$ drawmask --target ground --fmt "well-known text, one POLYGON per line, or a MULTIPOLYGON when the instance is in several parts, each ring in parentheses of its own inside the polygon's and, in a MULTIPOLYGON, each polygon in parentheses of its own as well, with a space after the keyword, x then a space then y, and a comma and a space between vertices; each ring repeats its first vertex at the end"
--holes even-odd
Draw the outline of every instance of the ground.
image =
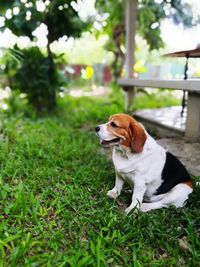
POLYGON ((116 202, 111 200, 106 196, 107 191, 112 188, 114 181, 114 171, 112 163, 101 151, 99 143, 94 131, 94 127, 105 120, 110 114, 122 111, 122 107, 116 100, 110 101, 103 99, 67 97, 59 101, 59 106, 55 114, 38 118, 30 114, 17 113, 11 116, 7 114, 1 115, 1 150, 0 157, 1 167, 0 184, 1 208, 0 221, 0 266, 95 266, 192 266, 199 266, 200 258, 200 234, 199 230, 200 214, 200 188, 196 187, 194 192, 185 208, 179 209, 172 208, 153 211, 149 213, 131 213, 127 217, 123 211, 130 201, 130 194, 125 190, 116 202))
POLYGON ((195 142, 197 143, 186 142, 183 138, 179 137, 180 138, 175 137, 173 138, 162 138, 158 140, 157 140, 159 144, 165 148, 166 150, 170 151, 180 159, 181 161, 186 167, 192 175, 198 176, 200 173, 200 164, 199 166, 200 160, 200 152, 199 154, 200 148, 200 143, 195 142))

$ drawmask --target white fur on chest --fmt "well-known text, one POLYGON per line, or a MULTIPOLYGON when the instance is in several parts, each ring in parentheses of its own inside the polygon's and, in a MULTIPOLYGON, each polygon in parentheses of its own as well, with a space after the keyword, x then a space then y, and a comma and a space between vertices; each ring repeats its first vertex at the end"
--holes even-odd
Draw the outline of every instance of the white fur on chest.
POLYGON ((120 146, 121 147, 115 147, 113 151, 113 164, 114 162, 116 172, 120 175, 122 179, 126 180, 130 185, 134 185, 135 181, 139 182, 142 181, 146 184, 147 188, 146 193, 145 191, 145 196, 149 197, 155 193, 156 189, 160 186, 162 182, 161 175, 165 162, 166 158, 166 151, 159 145, 156 142, 148 133, 147 135, 147 139, 142 153, 132 153, 129 148, 124 147, 120 146))

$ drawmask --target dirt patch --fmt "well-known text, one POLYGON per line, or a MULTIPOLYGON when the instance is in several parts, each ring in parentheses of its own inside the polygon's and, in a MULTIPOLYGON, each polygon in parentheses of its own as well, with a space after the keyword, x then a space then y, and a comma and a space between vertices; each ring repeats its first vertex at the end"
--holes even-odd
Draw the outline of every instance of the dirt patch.
POLYGON ((191 174, 195 176, 200 176, 200 143, 189 143, 184 140, 185 139, 179 138, 163 138, 157 140, 158 143, 167 150, 177 156, 186 167, 191 174))

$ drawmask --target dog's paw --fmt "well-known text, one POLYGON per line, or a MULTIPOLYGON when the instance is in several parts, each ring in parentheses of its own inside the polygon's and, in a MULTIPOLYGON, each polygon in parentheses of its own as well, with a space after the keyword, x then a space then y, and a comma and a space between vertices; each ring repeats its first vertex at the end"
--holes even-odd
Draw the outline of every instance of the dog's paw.
POLYGON ((138 205, 131 206, 131 204, 129 207, 125 209, 125 214, 127 215, 132 211, 137 214, 139 211, 138 205))
POLYGON ((112 190, 109 190, 107 193, 107 195, 109 198, 116 199, 118 197, 118 193, 112 190))
POLYGON ((142 212, 147 212, 151 210, 152 208, 150 204, 148 203, 142 203, 140 209, 142 212))
POLYGON ((130 207, 129 207, 125 209, 125 214, 127 215, 131 212, 132 208, 130 207))
MULTIPOLYGON (((125 214, 128 215, 134 208, 135 207, 130 206, 129 207, 125 209, 125 214)), ((135 209, 135 210, 136 210, 137 209, 135 209)))

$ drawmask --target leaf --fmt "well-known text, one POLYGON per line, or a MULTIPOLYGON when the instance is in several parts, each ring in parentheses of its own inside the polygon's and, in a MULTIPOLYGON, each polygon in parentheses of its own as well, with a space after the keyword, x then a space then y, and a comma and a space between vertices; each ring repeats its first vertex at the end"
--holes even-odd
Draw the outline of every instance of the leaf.
POLYGON ((92 240, 90 243, 90 248, 93 255, 97 254, 96 253, 96 248, 92 240))

